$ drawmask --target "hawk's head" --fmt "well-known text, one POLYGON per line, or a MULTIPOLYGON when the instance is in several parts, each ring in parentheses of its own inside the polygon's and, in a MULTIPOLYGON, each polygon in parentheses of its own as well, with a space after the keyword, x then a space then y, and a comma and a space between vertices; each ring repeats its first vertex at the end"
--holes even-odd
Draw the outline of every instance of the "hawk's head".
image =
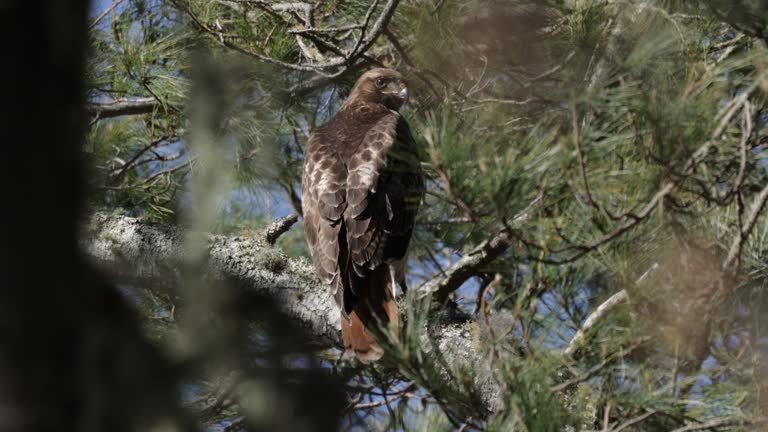
POLYGON ((392 69, 381 68, 377 68, 365 72, 358 80, 353 88, 345 105, 349 105, 356 102, 371 103, 381 103, 393 110, 397 110, 408 100, 408 91, 406 82, 400 73, 392 69))

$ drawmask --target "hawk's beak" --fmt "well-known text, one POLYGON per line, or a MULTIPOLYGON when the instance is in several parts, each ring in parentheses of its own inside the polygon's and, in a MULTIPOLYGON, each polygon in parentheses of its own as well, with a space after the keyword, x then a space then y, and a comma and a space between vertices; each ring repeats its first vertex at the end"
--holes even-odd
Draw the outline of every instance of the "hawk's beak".
POLYGON ((409 93, 407 87, 403 87, 397 94, 399 99, 400 98, 403 102, 403 103, 407 103, 409 95, 409 93))

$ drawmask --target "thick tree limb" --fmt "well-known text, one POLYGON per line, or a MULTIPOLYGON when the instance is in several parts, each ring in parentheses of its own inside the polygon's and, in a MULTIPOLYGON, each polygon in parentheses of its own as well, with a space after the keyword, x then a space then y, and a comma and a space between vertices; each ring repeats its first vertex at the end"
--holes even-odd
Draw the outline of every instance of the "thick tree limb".
MULTIPOLYGON (((277 250, 269 247, 265 239, 241 237, 229 237, 210 235, 208 239, 208 275, 215 278, 233 280, 243 287, 256 293, 270 296, 279 304, 283 305, 283 311, 324 345, 340 346, 339 314, 328 290, 321 286, 315 278, 312 266, 304 260, 291 260, 277 250)), ((184 263, 187 252, 183 249, 184 233, 177 227, 143 221, 135 218, 97 214, 91 220, 83 239, 86 252, 100 265, 113 274, 118 280, 155 286, 177 281, 180 267, 184 263)))
POLYGON ((0 24, 8 34, 23 35, 23 44, 16 38, 5 37, 0 43, 7 66, 0 70, 0 82, 8 83, 3 94, 11 103, 0 108, 0 135, 6 144, 5 159, 14 162, 0 174, 3 184, 11 184, 23 173, 33 173, 38 182, 19 182, 4 191, 4 199, 15 204, 15 211, 0 214, 5 231, 0 249, 0 312, 3 343, 0 354, 0 431, 108 430, 154 430, 196 431, 191 418, 181 407, 181 368, 150 343, 127 300, 78 252, 76 232, 79 215, 86 202, 84 186, 86 168, 82 154, 85 120, 84 100, 88 38, 87 0, 33 2, 13 0, 1 3, 0 24), (41 184, 56 186, 44 201, 35 196, 41 184), (35 34, 28 33, 29 17, 35 16, 35 34), (49 209, 56 208, 56 217, 50 217, 49 209), (32 244, 46 244, 35 251, 32 244))
MULTIPOLYGON (((268 245, 266 238, 229 237, 206 234, 208 240, 207 273, 209 277, 235 281, 244 289, 273 298, 276 304, 282 305, 283 312, 308 333, 321 346, 340 347, 340 316, 330 292, 316 278, 311 264, 305 260, 290 259, 279 251, 268 245)), ((178 281, 180 269, 188 252, 183 249, 184 233, 180 228, 127 217, 96 214, 85 229, 81 240, 83 248, 94 261, 117 278, 126 282, 156 286, 178 281)), ((493 379, 477 349, 476 331, 472 322, 447 324, 435 331, 433 345, 448 362, 471 362, 471 366, 481 378, 477 385, 487 410, 491 412, 499 408, 500 387, 493 379)), ((496 249, 469 255, 467 259, 487 260, 496 249)), ((499 237, 488 242, 497 248, 506 241, 506 237, 499 237)))

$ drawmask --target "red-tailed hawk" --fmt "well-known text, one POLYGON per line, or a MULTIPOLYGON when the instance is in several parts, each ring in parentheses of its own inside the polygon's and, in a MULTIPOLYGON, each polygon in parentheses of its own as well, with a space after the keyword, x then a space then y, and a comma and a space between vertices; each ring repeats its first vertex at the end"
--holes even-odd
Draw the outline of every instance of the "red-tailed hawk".
POLYGON ((305 234, 318 276, 329 286, 341 311, 341 324, 344 347, 363 361, 376 361, 384 354, 382 349, 369 330, 379 324, 399 323, 395 297, 395 282, 405 288, 405 268, 409 243, 424 185, 413 138, 405 120, 398 111, 409 95, 406 84, 400 73, 390 69, 373 69, 363 74, 338 112, 329 122, 313 131, 305 147, 302 187, 302 203, 305 234))

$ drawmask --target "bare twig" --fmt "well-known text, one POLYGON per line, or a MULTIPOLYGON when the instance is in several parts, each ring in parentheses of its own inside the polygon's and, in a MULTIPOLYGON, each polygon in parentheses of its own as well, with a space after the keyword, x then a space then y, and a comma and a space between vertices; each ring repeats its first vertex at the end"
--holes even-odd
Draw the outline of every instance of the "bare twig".
POLYGON ((590 205, 598 211, 613 220, 619 220, 624 216, 616 216, 609 211, 608 209, 596 202, 591 192, 586 172, 586 166, 581 144, 581 130, 577 113, 576 103, 572 103, 572 116, 573 138, 579 169, 579 173, 585 196, 586 195, 590 205))
POLYGON ((438 0, 431 12, 431 15, 435 15, 443 5, 445 2, 445 0, 438 0))
POLYGON ((624 302, 627 298, 626 290, 621 290, 602 303, 597 309, 590 314, 584 323, 571 340, 564 353, 569 356, 574 354, 586 337, 586 334, 606 313, 617 305, 624 302))
POLYGON ((89 29, 93 29, 103 18, 115 9, 118 5, 124 1, 125 0, 114 0, 111 5, 98 16, 93 20, 89 26, 89 29))
MULTIPOLYGON (((564 354, 569 356, 574 354, 579 347, 583 342, 587 333, 596 325, 598 321, 612 309, 626 300, 628 297, 626 290, 621 290, 613 295, 599 306, 590 314, 570 341, 568 347, 564 350, 564 354)), ((643 282, 649 275, 659 267, 658 263, 654 263, 648 270, 635 281, 636 284, 643 282)))
POLYGON ((336 27, 322 28, 314 28, 292 29, 287 30, 287 33, 292 34, 318 33, 337 33, 362 28, 364 24, 357 23, 348 25, 336 27))
POLYGON ((575 51, 571 51, 562 62, 548 70, 543 72, 536 76, 532 77, 528 79, 529 83, 528 85, 535 82, 545 79, 561 70, 564 66, 568 64, 575 56, 576 52, 575 51))
POLYGON ((537 259, 543 263, 556 264, 563 264, 573 262, 625 233, 641 222, 654 211, 666 196, 674 190, 676 183, 671 181, 662 186, 656 194, 637 215, 628 214, 625 221, 617 226, 612 230, 602 237, 588 244, 576 245, 567 246, 552 252, 558 253, 579 248, 579 251, 568 257, 561 259, 537 259))
POLYGON ((254 58, 292 70, 317 72, 323 75, 328 75, 323 70, 332 68, 343 65, 345 63, 344 59, 339 59, 327 62, 308 64, 290 63, 267 56, 237 45, 232 42, 232 37, 217 29, 212 28, 204 23, 191 9, 181 2, 173 0, 173 3, 181 10, 186 13, 197 27, 204 32, 214 36, 217 41, 224 46, 231 49, 254 58))
POLYGON ((264 231, 264 238, 270 245, 274 245, 278 238, 287 231, 297 222, 299 217, 298 214, 293 213, 278 219, 270 224, 264 231))
POLYGON ((748 426, 767 423, 768 419, 764 418, 752 420, 742 419, 717 419, 702 423, 689 425, 675 429, 670 432, 685 432, 702 431, 721 427, 736 426, 748 426))
POLYGON ((448 175, 444 169, 440 159, 439 153, 436 147, 432 133, 427 133, 425 137, 429 145, 433 168, 443 182, 448 199, 462 211, 466 217, 476 223, 480 223, 480 218, 469 204, 460 196, 454 192, 448 175))
POLYGON ((604 410, 603 423, 603 428, 602 432, 609 432, 609 427, 611 408, 612 410, 611 401, 607 402, 604 410))
POLYGON ((739 259, 743 245, 744 240, 749 236, 757 220, 768 202, 768 185, 766 185, 757 196, 752 204, 748 218, 744 226, 737 235, 730 249, 727 257, 723 264, 723 269, 727 269, 739 259))
POLYGON ((647 412, 624 423, 611 431, 612 432, 619 432, 624 430, 628 428, 645 420, 658 412, 654 410, 648 410, 647 412))
POLYGON ((605 359, 598 364, 594 366, 584 373, 572 379, 552 387, 550 390, 554 392, 558 392, 588 380, 595 376, 608 365, 615 360, 626 356, 641 346, 641 345, 650 340, 650 337, 643 337, 637 342, 625 349, 618 351, 605 359))
POLYGON ((752 120, 751 105, 748 101, 744 101, 742 112, 742 126, 741 139, 739 144, 740 150, 740 161, 738 174, 724 200, 728 200, 732 195, 737 194, 742 187, 746 170, 747 160, 747 145, 753 129, 752 120))
POLYGON ((385 396, 382 400, 366 403, 362 403, 358 402, 350 405, 349 409, 359 410, 360 409, 369 409, 383 406, 402 398, 420 397, 413 394, 411 391, 415 386, 415 382, 411 382, 402 389, 383 395, 385 396))
POLYGON ((163 170, 157 172, 148 177, 143 183, 150 183, 163 175, 167 175, 172 174, 176 172, 185 168, 190 168, 197 162, 196 157, 190 157, 188 160, 173 167, 163 170))
POLYGON ((157 146, 164 141, 171 139, 172 137, 164 135, 149 143, 145 147, 140 150, 127 162, 123 165, 117 173, 116 172, 112 178, 112 181, 115 182, 119 180, 127 171, 136 165, 136 163, 141 156, 152 149, 157 146))
POLYGON ((357 40, 354 46, 350 51, 347 57, 351 57, 355 55, 355 54, 361 46, 365 38, 365 34, 366 28, 370 21, 372 15, 378 5, 379 0, 373 0, 367 11, 362 23, 360 36, 357 40))
POLYGON ((379 17, 372 27, 369 33, 369 36, 365 38, 365 41, 359 46, 357 51, 353 51, 351 56, 359 55, 358 53, 367 51, 373 43, 385 29, 399 4, 399 0, 389 0, 385 5, 379 17))
MULTIPOLYGON (((199 29, 214 36, 223 46, 254 58, 292 70, 314 72, 326 78, 332 78, 340 76, 354 66, 359 58, 366 57, 365 54, 389 23, 399 3, 399 0, 389 0, 384 6, 381 12, 369 31, 365 30, 380 0, 374 0, 361 26, 361 32, 360 37, 356 39, 351 50, 345 53, 335 44, 331 40, 318 38, 319 32, 306 32, 300 33, 313 38, 313 42, 318 43, 336 52, 339 56, 330 60, 307 63, 292 63, 273 58, 233 43, 235 38, 218 28, 213 28, 205 23, 185 4, 174 0, 174 4, 188 15, 199 29)), ((311 4, 299 2, 274 4, 255 1, 259 7, 275 15, 285 11, 304 11, 306 17, 304 25, 308 26, 314 30, 311 18, 311 4)))
MULTIPOLYGON (((438 96, 439 93, 429 78, 429 75, 446 88, 450 88, 451 86, 447 81, 434 71, 418 67, 410 57, 407 51, 398 38, 389 28, 385 28, 384 33, 391 46, 397 51, 406 67, 411 71, 420 79, 438 96)), ((466 99, 459 91, 456 93, 466 99)))
POLYGON ((230 432, 241 431, 246 425, 246 419, 243 417, 239 417, 235 419, 228 425, 223 429, 223 432, 230 432))
POLYGON ((528 97, 525 99, 520 100, 518 99, 511 99, 491 98, 487 98, 474 100, 470 100, 470 102, 480 104, 492 104, 515 105, 520 106, 529 104, 535 102, 539 101, 543 101, 542 99, 533 97, 528 97))

